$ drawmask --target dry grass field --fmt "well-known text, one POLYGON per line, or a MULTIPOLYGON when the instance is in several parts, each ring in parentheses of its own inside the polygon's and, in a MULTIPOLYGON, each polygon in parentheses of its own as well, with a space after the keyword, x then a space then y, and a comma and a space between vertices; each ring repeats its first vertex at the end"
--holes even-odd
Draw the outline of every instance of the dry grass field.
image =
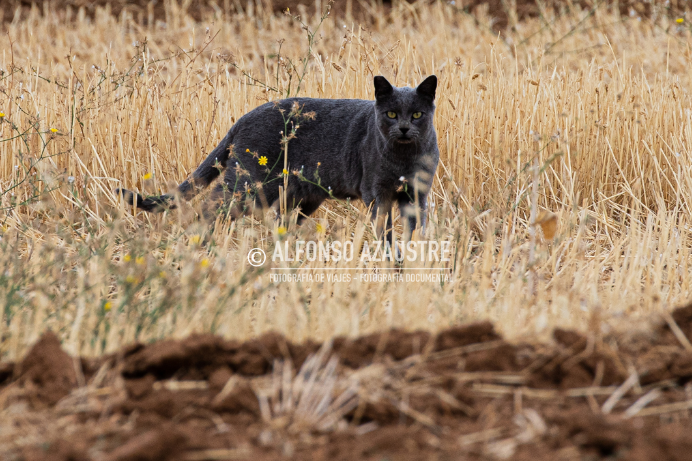
MULTIPOLYGON (((623 16, 604 3, 536 2, 538 15, 523 17, 511 1, 505 29, 484 6, 469 14, 462 1, 380 4, 350 1, 328 13, 325 1, 279 14, 267 3, 233 1, 199 10, 168 1, 138 10, 76 9, 56 3, 17 11, 13 21, 5 8, 0 61, 0 458, 21 460, 420 459, 689 459, 689 411, 692 406, 692 307, 673 309, 690 301, 692 286, 692 15, 654 3, 623 16), (300 241, 352 241, 356 248, 375 237, 364 203, 331 201, 297 227, 297 213, 277 219, 274 213, 205 225, 199 218, 203 196, 163 214, 146 214, 123 202, 113 191, 121 187, 151 195, 169 191, 190 175, 238 118, 256 106, 288 96, 373 99, 373 75, 384 75, 397 86, 416 85, 430 73, 439 76, 435 120, 441 157, 430 198, 429 225, 416 240, 451 241, 450 262, 367 262, 271 261, 273 248, 300 241), (381 281, 372 275, 439 274, 443 281, 381 281), (270 261, 257 268, 248 263, 252 248, 265 249, 270 261), (275 281, 278 271, 307 275, 302 281, 275 281), (346 274, 346 282, 316 275, 346 274)), ((403 232, 397 215, 394 234, 403 232)))
MULTIPOLYGON (((475 319, 490 319, 507 336, 547 335, 554 326, 607 329, 608 322, 643 318, 689 300, 692 187, 692 86, 690 21, 660 14, 647 18, 617 16, 603 6, 519 22, 502 33, 494 32, 482 11, 473 16, 441 2, 428 5, 397 4, 361 25, 328 16, 322 22, 302 7, 283 16, 251 3, 237 15, 216 14, 197 23, 171 2, 165 19, 142 26, 126 13, 116 18, 99 9, 92 18, 72 9, 45 13, 34 7, 23 19, 6 23, 1 58, 0 188, 2 236, 0 243, 1 354, 14 359, 45 330, 53 329, 71 351, 94 356, 130 343, 206 331, 241 340, 273 329, 295 340, 367 333, 390 327, 435 330, 475 319), (207 228, 197 220, 197 203, 158 216, 135 212, 112 192, 120 186, 151 194, 166 191, 186 178, 240 116, 260 104, 289 95, 335 98, 373 98, 372 77, 381 73, 398 85, 415 85, 432 72, 440 78, 435 120, 442 157, 432 192, 427 240, 450 240, 454 244, 452 262, 430 266, 450 275, 448 283, 313 282, 271 283, 268 266, 258 269, 247 264, 247 251, 257 246, 271 252, 276 240, 370 239, 372 230, 362 204, 330 202, 297 229, 294 215, 285 235, 280 221, 244 219, 207 228)), ((325 266, 305 261, 299 268, 325 266)))

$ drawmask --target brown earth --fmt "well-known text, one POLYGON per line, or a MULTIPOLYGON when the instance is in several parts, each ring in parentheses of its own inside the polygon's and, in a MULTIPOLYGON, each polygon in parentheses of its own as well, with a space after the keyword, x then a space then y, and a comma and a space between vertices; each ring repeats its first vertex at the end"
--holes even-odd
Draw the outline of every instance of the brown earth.
MULTIPOLYGON (((86 15, 93 16, 97 8, 108 6, 114 15, 119 15, 124 11, 128 11, 138 23, 145 24, 152 20, 166 20, 167 1, 162 0, 0 0, 0 13, 3 21, 13 21, 17 12, 23 17, 34 4, 42 11, 47 11, 51 14, 69 9, 76 12, 83 8, 86 15)), ((689 9, 689 0, 544 0, 540 4, 542 8, 551 9, 557 13, 570 10, 576 7, 586 11, 596 7, 606 6, 618 8, 621 14, 626 15, 632 14, 647 18, 651 17, 656 4, 665 12, 674 17, 689 9)), ((197 21, 208 15, 234 13, 244 8, 247 2, 236 0, 180 0, 176 3, 189 15, 197 21)), ((455 0, 455 5, 460 12, 475 14, 481 9, 486 9, 495 30, 503 29, 509 25, 508 0, 455 0)), ((335 0, 332 11, 334 16, 343 17, 349 10, 357 21, 368 21, 368 15, 378 10, 371 5, 382 4, 386 8, 392 4, 392 0, 335 0)), ((313 0, 262 0, 278 13, 290 8, 296 13, 303 5, 312 14, 317 3, 313 0)), ((543 14, 536 0, 516 0, 516 15, 518 20, 538 17, 543 14)), ((324 0, 320 3, 325 6, 328 0, 324 0)))
POLYGON ((684 460, 692 457, 692 419, 692 304, 641 331, 600 337, 556 328, 551 344, 509 343, 487 322, 455 327, 436 334, 395 330, 354 339, 337 338, 330 342, 295 344, 272 332, 243 343, 209 335, 132 345, 106 357, 74 359, 62 350, 56 335, 47 331, 20 362, 0 364, 0 460, 192 460, 251 459, 255 461, 287 459, 316 460, 577 459, 684 460))

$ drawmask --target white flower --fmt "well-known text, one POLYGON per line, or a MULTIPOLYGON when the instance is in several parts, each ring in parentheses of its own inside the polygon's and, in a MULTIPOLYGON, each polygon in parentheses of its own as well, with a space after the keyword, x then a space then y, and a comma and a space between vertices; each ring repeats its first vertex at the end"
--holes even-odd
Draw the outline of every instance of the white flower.
POLYGON ((402 175, 399 179, 400 183, 401 182, 405 181, 405 177, 403 176, 402 175))
POLYGON ((68 183, 70 184, 74 183, 75 179, 75 177, 73 176, 69 176, 68 179, 68 183))

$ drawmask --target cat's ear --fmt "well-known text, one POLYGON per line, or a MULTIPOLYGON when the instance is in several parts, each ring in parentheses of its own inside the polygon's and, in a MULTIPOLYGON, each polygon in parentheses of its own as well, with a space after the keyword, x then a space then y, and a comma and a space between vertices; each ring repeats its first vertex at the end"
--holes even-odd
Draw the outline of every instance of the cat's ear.
POLYGON ((384 76, 375 76, 374 79, 375 94, 375 98, 379 100, 384 97, 391 95, 393 92, 393 87, 384 76))
POLYGON ((437 83, 437 78, 434 74, 425 79, 422 83, 420 83, 416 89, 416 91, 419 95, 427 97, 434 101, 436 91, 437 83))

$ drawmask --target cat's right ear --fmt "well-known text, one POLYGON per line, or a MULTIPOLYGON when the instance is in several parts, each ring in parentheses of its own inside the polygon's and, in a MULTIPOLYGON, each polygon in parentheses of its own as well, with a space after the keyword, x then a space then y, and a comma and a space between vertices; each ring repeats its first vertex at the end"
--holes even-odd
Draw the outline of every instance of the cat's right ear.
POLYGON ((393 92, 393 87, 384 76, 376 76, 374 77, 375 97, 378 101, 379 100, 392 94, 393 92))

